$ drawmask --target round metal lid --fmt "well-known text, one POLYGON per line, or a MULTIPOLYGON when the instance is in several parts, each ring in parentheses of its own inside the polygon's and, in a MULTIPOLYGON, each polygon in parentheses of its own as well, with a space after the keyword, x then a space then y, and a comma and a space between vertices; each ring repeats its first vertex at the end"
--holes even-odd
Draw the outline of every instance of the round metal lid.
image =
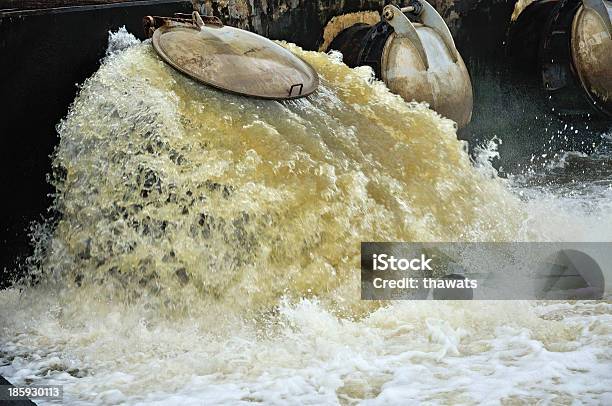
POLYGON ((152 40, 155 49, 161 58, 178 70, 203 83, 225 91, 247 96, 270 99, 292 99, 306 96, 315 91, 319 83, 318 74, 310 65, 281 46, 266 38, 247 31, 227 26, 217 27, 213 26, 193 27, 185 25, 167 25, 155 30, 152 40))
POLYGON ((600 110, 612 117, 612 34, 610 21, 612 20, 612 5, 602 1, 600 10, 589 7, 582 6, 576 15, 572 25, 572 54, 574 65, 584 88, 600 110))

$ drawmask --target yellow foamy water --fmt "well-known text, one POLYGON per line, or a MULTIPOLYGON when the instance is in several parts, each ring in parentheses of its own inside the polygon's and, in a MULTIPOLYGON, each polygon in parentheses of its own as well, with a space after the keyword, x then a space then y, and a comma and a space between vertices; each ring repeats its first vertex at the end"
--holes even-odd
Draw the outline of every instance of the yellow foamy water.
POLYGON ((93 286, 97 294, 129 301, 144 295, 161 299, 163 306, 183 309, 210 304, 258 310, 274 305, 282 294, 298 297, 317 296, 340 305, 357 302, 360 241, 435 241, 512 239, 521 213, 515 200, 494 180, 485 178, 473 168, 461 142, 456 139, 453 123, 421 105, 406 103, 377 82, 372 84, 369 70, 352 70, 324 54, 291 49, 310 62, 321 75, 322 85, 314 96, 296 101, 280 102, 254 100, 222 93, 191 81, 163 63, 147 43, 110 59, 84 86, 67 119, 60 126, 61 141, 53 163, 64 178, 56 182, 60 219, 43 266, 43 273, 59 272, 63 284, 93 286))
POLYGON ((286 46, 313 65, 321 76, 321 88, 309 98, 284 102, 253 100, 221 93, 191 81, 161 62, 147 42, 110 56, 85 84, 65 120, 58 127, 61 139, 53 160, 59 220, 49 233, 40 233, 37 286, 1 292, 1 372, 15 383, 62 384, 67 404, 377 404, 451 404, 563 402, 580 396, 586 403, 609 400, 611 311, 610 303, 543 304, 522 302, 479 303, 407 302, 369 309, 359 302, 359 250, 361 241, 489 241, 537 238, 538 231, 524 228, 535 221, 501 182, 474 169, 452 123, 419 104, 408 104, 372 80, 369 70, 351 70, 331 57, 286 46))

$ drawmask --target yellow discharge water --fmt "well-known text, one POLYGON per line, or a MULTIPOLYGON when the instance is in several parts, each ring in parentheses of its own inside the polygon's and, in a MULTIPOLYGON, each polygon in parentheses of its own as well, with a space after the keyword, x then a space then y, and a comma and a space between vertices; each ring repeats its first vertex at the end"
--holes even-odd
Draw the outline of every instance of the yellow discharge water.
POLYGON ((172 309, 199 309, 206 304, 241 310, 262 310, 275 304, 280 296, 303 297, 317 296, 341 309, 359 303, 359 253, 361 241, 436 241, 513 239, 516 225, 511 220, 520 217, 516 200, 493 179, 488 179, 474 170, 462 143, 456 139, 454 124, 421 105, 408 104, 371 79, 370 70, 352 70, 327 55, 290 48, 313 65, 321 76, 321 87, 311 98, 282 102, 253 100, 216 91, 184 77, 162 62, 148 44, 141 44, 109 59, 93 77, 86 81, 67 118, 58 126, 61 139, 54 161, 59 221, 42 266, 43 272, 61 276, 63 286, 93 287, 98 296, 126 302, 145 297, 172 309))
MULTIPOLYGON (((309 98, 285 102, 253 100, 221 93, 189 80, 159 60, 147 42, 108 57, 98 72, 85 82, 66 119, 59 126, 60 142, 53 160, 58 224, 36 234, 38 285, 0 292, 0 373, 16 384, 63 384, 65 404, 78 405, 325 404, 516 404, 550 402, 610 403, 609 340, 612 335, 612 305, 607 303, 449 302, 396 302, 380 308, 366 307, 359 299, 360 241, 531 240, 535 222, 498 180, 474 169, 451 123, 419 104, 408 104, 372 80, 369 70, 351 70, 331 57, 286 46, 312 64, 321 75, 321 88, 309 98)), ((549 215, 549 206, 533 211, 549 215)))

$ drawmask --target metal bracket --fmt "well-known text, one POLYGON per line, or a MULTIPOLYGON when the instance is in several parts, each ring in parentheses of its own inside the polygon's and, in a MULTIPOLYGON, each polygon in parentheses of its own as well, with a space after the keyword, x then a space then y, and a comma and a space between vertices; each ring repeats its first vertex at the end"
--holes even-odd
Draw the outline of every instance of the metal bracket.
MULTIPOLYGON (((426 0, 414 0, 409 6, 401 9, 391 5, 386 6, 383 10, 383 17, 392 25, 391 21, 387 19, 387 15, 395 19, 398 11, 400 14, 409 13, 418 18, 421 22, 423 24, 435 30, 440 35, 443 40, 453 59, 453 63, 459 60, 459 54, 450 31, 444 20, 436 10, 426 0)), ((405 19, 409 22, 408 18, 404 15, 405 19)))
POLYGON ((145 34, 148 38, 152 37, 155 30, 163 26, 172 26, 181 25, 201 28, 205 26, 216 28, 220 28, 224 26, 220 19, 214 16, 201 16, 196 10, 191 14, 179 13, 175 13, 174 17, 149 16, 143 17, 143 26, 145 34))
POLYGON ((400 37, 408 38, 415 47, 424 64, 426 69, 429 69, 429 63, 427 55, 420 38, 413 24, 400 9, 392 5, 388 5, 384 7, 382 15, 385 21, 394 28, 395 34, 400 37))
POLYGON ((422 3, 417 0, 410 0, 409 5, 401 8, 400 10, 405 14, 411 14, 416 17, 417 17, 421 14, 423 10, 423 6, 422 3))
POLYGON ((419 0, 423 8, 421 14, 418 16, 423 24, 435 30, 440 34, 448 49, 453 57, 453 61, 456 62, 459 60, 459 54, 450 31, 445 21, 435 9, 434 7, 424 0, 419 0))
POLYGON ((301 83, 297 84, 292 85, 289 91, 289 95, 290 97, 293 96, 293 89, 297 87, 299 87, 299 91, 298 95, 301 95, 303 91, 303 84, 301 83))

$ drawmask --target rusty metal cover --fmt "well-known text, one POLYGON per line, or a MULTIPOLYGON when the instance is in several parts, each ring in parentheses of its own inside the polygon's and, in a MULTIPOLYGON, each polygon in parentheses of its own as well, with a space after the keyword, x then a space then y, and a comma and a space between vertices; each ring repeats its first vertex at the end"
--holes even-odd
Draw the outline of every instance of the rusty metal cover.
POLYGON ((317 89, 319 83, 318 74, 310 65, 281 46, 266 38, 247 31, 227 26, 220 27, 207 25, 201 27, 182 25, 166 25, 155 30, 152 40, 155 49, 162 59, 178 70, 203 83, 222 90, 242 95, 268 99, 293 99, 309 95, 317 89))
POLYGON ((583 3, 586 4, 580 8, 574 19, 572 26, 572 53, 573 61, 583 87, 589 94, 598 109, 612 116, 612 30, 611 26, 612 14, 612 4, 604 1, 591 1, 583 3))

